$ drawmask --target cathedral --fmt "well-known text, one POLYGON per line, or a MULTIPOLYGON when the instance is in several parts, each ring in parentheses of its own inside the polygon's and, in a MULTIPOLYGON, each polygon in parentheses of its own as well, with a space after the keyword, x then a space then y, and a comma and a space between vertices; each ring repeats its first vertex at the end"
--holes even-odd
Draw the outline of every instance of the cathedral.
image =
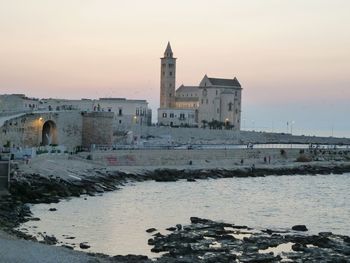
POLYGON ((161 59, 160 96, 160 107, 158 110, 158 124, 162 126, 185 127, 203 127, 210 126, 214 124, 231 129, 240 130, 241 118, 241 100, 242 88, 237 78, 230 79, 214 78, 205 75, 200 82, 198 86, 186 86, 182 85, 176 89, 176 58, 174 58, 170 43, 168 42, 164 55, 161 59))

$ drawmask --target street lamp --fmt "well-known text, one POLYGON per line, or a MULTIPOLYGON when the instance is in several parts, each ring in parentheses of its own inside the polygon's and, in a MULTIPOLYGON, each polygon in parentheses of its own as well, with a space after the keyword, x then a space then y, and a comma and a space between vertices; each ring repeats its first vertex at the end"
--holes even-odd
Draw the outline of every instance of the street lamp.
POLYGON ((293 124, 295 124, 295 121, 292 121, 291 124, 291 136, 293 133, 293 124))

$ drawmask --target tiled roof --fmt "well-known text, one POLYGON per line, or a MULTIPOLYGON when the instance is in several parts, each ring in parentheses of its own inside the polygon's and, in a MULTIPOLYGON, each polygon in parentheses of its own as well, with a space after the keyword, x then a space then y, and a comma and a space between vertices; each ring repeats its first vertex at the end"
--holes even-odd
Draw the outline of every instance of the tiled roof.
POLYGON ((176 93, 181 93, 194 92, 198 92, 199 90, 198 86, 187 86, 181 85, 176 91, 176 93))
POLYGON ((214 78, 208 78, 212 85, 217 86, 227 86, 238 87, 242 87, 237 79, 238 78, 230 79, 214 78))

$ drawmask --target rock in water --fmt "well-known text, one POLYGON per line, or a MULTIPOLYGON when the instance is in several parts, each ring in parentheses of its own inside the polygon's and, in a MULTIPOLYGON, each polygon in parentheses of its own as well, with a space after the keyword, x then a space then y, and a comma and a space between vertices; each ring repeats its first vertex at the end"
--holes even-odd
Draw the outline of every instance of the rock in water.
POLYGON ((152 233, 158 230, 155 228, 150 228, 145 231, 148 233, 152 233))
POLYGON ((299 231, 308 231, 307 227, 304 225, 294 225, 292 228, 292 230, 299 231))
POLYGON ((81 243, 80 242, 79 247, 82 249, 87 249, 91 247, 85 242, 81 243))

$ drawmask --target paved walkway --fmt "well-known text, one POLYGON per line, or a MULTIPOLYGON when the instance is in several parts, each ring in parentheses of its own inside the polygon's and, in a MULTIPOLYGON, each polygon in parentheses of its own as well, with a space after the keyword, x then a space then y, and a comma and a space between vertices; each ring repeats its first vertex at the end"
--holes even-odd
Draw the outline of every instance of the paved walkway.
POLYGON ((70 250, 66 248, 60 247, 51 246, 43 244, 30 241, 16 239, 1 231, 0 232, 0 263, 39 263, 37 262, 45 263, 74 263, 99 262, 103 263, 108 261, 97 259, 82 252, 70 250))

